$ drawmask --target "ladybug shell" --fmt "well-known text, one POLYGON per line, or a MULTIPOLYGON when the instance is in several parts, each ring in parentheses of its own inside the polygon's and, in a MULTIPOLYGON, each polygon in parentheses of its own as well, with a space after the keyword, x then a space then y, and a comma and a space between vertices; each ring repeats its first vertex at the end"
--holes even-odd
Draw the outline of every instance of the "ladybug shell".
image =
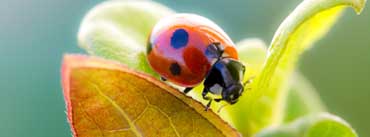
POLYGON ((192 87, 201 83, 208 73, 211 67, 217 58, 206 54, 208 46, 214 43, 218 43, 223 46, 224 52, 222 56, 238 60, 238 55, 233 43, 223 30, 211 21, 201 16, 190 14, 176 14, 171 16, 170 16, 163 19, 158 22, 153 29, 149 39, 147 50, 147 55, 148 61, 152 68, 164 78, 178 85, 186 87, 192 87))

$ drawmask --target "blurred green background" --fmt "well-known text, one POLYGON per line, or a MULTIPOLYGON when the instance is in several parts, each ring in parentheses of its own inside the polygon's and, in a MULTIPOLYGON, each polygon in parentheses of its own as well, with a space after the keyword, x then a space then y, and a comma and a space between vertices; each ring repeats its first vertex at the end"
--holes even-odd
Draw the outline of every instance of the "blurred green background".
MULTIPOLYGON (((77 47, 76 37, 80 22, 87 11, 102 0, 62 0, 58 1, 44 0, 2 0, 0 7, 0 103, 0 137, 19 137, 23 136, 46 137, 67 137, 71 136, 65 113, 65 107, 60 85, 60 63, 64 53, 85 53, 77 47)), ((313 83, 330 112, 334 113, 348 121, 362 137, 370 136, 369 126, 370 120, 370 8, 369 2, 361 16, 356 16, 352 10, 347 10, 344 15, 325 38, 318 42, 314 48, 304 54, 299 66, 300 71, 313 83)), ((235 0, 231 1, 221 0, 158 0, 164 4, 179 12, 187 12, 196 13, 207 17, 219 24, 229 35, 236 42, 244 38, 258 37, 269 43, 275 31, 284 18, 299 4, 302 0, 235 0)))

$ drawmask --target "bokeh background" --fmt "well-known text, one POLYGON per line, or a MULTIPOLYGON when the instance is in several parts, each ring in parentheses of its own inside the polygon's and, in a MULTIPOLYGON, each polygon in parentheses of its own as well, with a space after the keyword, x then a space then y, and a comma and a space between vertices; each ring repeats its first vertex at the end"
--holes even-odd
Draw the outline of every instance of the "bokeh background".
MULTIPOLYGON (((103 0, 2 0, 0 8, 0 137, 19 137, 23 136, 42 137, 71 137, 65 114, 65 107, 60 84, 60 66, 63 53, 85 53, 77 47, 76 36, 80 22, 87 11, 103 0)), ((340 20, 325 38, 318 42, 314 48, 304 54, 300 61, 299 70, 313 83, 330 112, 335 113, 349 122, 362 137, 370 136, 369 124, 370 119, 370 7, 369 2, 361 16, 357 16, 353 11, 348 9, 340 20)), ((275 31, 284 18, 299 4, 302 0, 234 0, 230 1, 222 0, 157 0, 162 4, 166 5, 179 12, 187 12, 196 13, 207 17, 216 22, 226 31, 235 42, 244 38, 257 37, 269 43, 275 31)))

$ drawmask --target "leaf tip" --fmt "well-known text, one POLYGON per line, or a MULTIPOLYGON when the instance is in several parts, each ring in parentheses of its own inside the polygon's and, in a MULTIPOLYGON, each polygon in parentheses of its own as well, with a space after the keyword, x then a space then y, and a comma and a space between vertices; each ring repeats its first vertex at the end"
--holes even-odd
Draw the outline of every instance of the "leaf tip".
POLYGON ((355 11, 358 15, 361 14, 361 13, 365 7, 367 0, 356 0, 353 5, 355 11))

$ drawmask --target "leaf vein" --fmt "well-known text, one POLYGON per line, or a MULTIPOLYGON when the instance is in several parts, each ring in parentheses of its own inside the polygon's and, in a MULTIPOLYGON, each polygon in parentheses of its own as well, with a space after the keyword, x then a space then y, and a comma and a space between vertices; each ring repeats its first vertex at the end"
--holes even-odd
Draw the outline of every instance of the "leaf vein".
POLYGON ((117 104, 113 101, 113 99, 104 94, 96 84, 92 83, 91 83, 99 94, 112 104, 120 113, 127 121, 130 126, 130 128, 134 133, 136 136, 141 137, 142 137, 141 133, 139 131, 136 126, 135 126, 133 122, 122 108, 117 104))
POLYGON ((91 120, 96 126, 99 130, 100 136, 104 136, 103 132, 102 134, 102 129, 101 128, 93 118, 91 118, 91 116, 86 112, 85 108, 82 107, 81 103, 78 103, 78 106, 81 108, 87 119, 91 120))
MULTIPOLYGON (((141 92, 138 93, 141 94, 144 98, 144 99, 148 106, 153 108, 157 110, 165 116, 169 121, 171 127, 174 131, 177 137, 180 137, 180 135, 177 130, 172 121, 171 117, 170 117, 163 111, 158 107, 154 105, 153 106, 147 98, 146 95, 141 93, 141 92)), ((133 87, 139 91, 142 91, 138 88, 136 87, 133 87)), ((129 81, 126 81, 131 84, 133 84, 129 81)), ((145 111, 147 108, 144 110, 145 111)))

